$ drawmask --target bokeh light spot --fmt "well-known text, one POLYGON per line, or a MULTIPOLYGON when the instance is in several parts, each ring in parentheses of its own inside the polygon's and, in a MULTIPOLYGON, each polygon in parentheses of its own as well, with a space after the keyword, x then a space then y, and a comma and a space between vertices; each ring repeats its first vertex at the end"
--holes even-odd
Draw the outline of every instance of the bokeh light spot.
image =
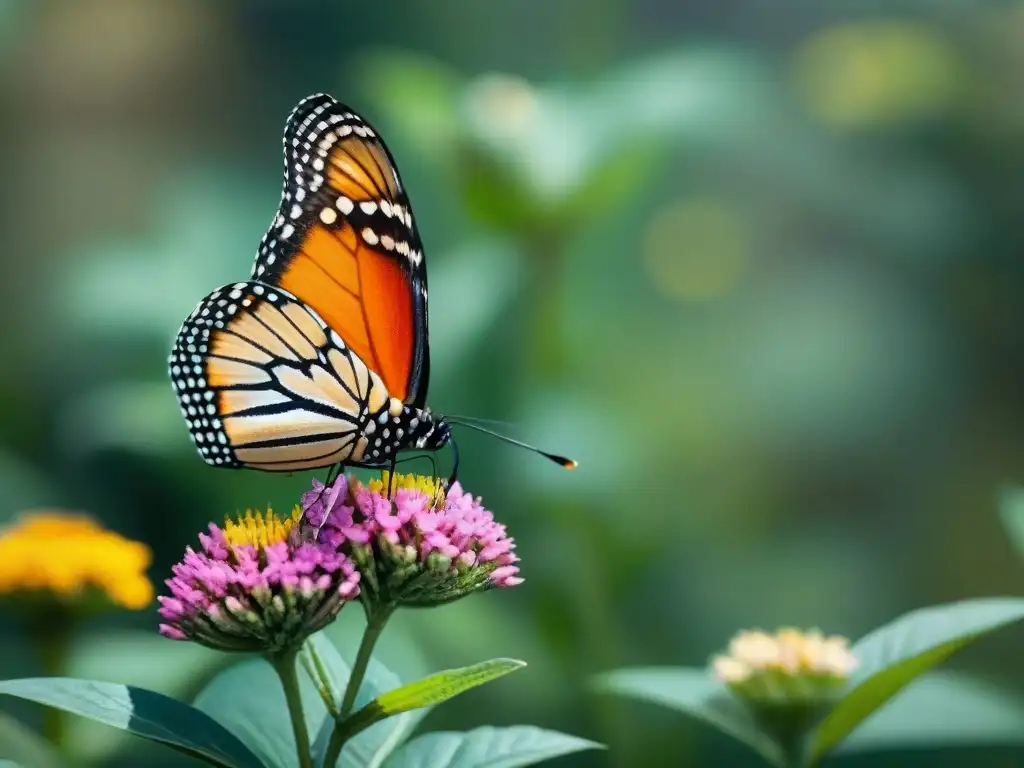
POLYGON ((656 213, 647 226, 643 241, 644 264, 650 278, 657 288, 670 297, 691 301, 714 299, 730 292, 743 274, 748 261, 748 242, 743 221, 738 214, 723 202, 707 198, 694 198, 673 202, 656 213))
POLYGON ((962 93, 963 65, 956 51, 937 29, 921 23, 872 21, 829 28, 813 36, 798 48, 794 60, 795 85, 810 111, 825 123, 844 128, 858 128, 917 120, 941 114, 954 106, 962 93))

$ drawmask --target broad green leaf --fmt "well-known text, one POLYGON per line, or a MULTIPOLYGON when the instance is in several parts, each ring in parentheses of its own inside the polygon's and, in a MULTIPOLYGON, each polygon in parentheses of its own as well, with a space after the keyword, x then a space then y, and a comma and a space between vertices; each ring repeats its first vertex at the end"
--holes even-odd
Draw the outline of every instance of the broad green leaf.
POLYGON ((512 659, 494 659, 474 665, 443 671, 382 694, 374 699, 343 724, 347 733, 355 734, 384 719, 410 711, 430 707, 448 700, 460 694, 522 668, 527 663, 512 659))
POLYGON ((512 768, 531 765, 561 756, 589 749, 604 749, 603 745, 581 738, 532 726, 515 726, 500 728, 486 726, 466 732, 437 732, 421 735, 405 745, 386 761, 386 768, 512 768))
MULTIPOLYGON (((37 733, 11 716, 0 712, 0 757, 15 760, 26 766, 33 768, 62 768, 65 763, 54 746, 37 733)), ((0 766, 4 765, 6 761, 0 761, 0 766)))
MULTIPOLYGON (((345 745, 340 756, 338 765, 347 768, 375 768, 381 765, 386 757, 407 738, 426 713, 425 709, 400 714, 375 724, 351 738, 345 745)), ((401 686, 401 680, 381 663, 372 658, 356 698, 354 709, 358 711, 384 692, 401 686)), ((343 688, 348 682, 350 668, 336 648, 322 632, 306 641, 314 643, 317 654, 331 676, 343 688)), ((321 719, 313 748, 314 757, 318 764, 323 761, 328 743, 335 724, 334 719, 326 715, 321 719)))
POLYGON ((201 711, 171 698, 146 690, 119 684, 68 678, 27 678, 0 682, 0 693, 32 701, 86 717, 167 745, 177 750, 204 760, 210 764, 227 768, 263 768, 264 764, 235 736, 201 711))
POLYGON ((1024 488, 1014 485, 1002 487, 999 497, 999 512, 1002 523, 1017 553, 1024 556, 1024 488))
POLYGON ((837 749, 844 753, 878 751, 912 747, 933 748, 1015 744, 1024 743, 1024 698, 989 683, 956 673, 937 671, 926 674, 914 681, 868 718, 837 749))
MULTIPOLYGON (((152 631, 128 630, 87 634, 75 640, 67 666, 69 676, 137 686, 180 700, 190 700, 204 681, 225 664, 225 656, 195 643, 172 642, 152 631), (160 664, 152 663, 158 655, 160 664)), ((68 722, 67 742, 75 745, 75 755, 91 762, 104 760, 123 746, 130 737, 127 733, 105 727, 90 720, 77 718, 68 722)))
MULTIPOLYGON (((196 707, 209 715, 237 737, 270 768, 295 768, 297 761, 295 739, 281 682, 273 667, 266 661, 254 658, 243 661, 221 672, 202 690, 194 702, 196 707)), ((326 714, 326 709, 312 683, 299 671, 300 689, 307 732, 314 733, 326 714)))
POLYGON ((627 668, 603 674, 594 679, 596 689, 662 705, 682 711, 716 728, 750 747, 772 764, 780 765, 784 763, 783 753, 775 741, 761 731, 743 704, 737 699, 705 669, 695 668, 627 668))
POLYGON ((987 634, 1024 618, 1024 598, 990 598, 961 602, 914 611, 872 632, 851 648, 861 665, 851 680, 849 691, 820 725, 811 743, 810 758, 817 760, 836 747, 863 721, 914 679, 945 661, 955 652, 987 634))

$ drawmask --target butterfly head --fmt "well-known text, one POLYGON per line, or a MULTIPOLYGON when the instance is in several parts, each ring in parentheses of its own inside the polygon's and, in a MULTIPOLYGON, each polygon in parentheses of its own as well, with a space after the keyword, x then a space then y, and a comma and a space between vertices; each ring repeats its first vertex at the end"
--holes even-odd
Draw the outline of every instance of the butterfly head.
POLYGON ((419 450, 436 451, 448 444, 451 438, 451 427, 442 417, 435 415, 428 409, 409 408, 410 416, 410 445, 419 450))

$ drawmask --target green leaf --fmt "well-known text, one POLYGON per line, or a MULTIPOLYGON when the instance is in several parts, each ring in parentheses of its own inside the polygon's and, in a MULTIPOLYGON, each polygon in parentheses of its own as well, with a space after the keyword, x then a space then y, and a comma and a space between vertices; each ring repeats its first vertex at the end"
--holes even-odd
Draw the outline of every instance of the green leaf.
POLYGON ((1019 555, 1024 556, 1024 487, 1013 485, 1003 486, 1000 491, 998 504, 1001 521, 1015 549, 1019 555))
POLYGON ((843 753, 877 751, 915 747, 936 749, 940 748, 1005 744, 1019 744, 1024 741, 1024 700, 1019 696, 986 682, 953 672, 932 672, 918 678, 867 719, 837 749, 843 753))
POLYGON ((147 690, 119 684, 68 678, 27 678, 0 682, 0 693, 32 701, 95 720, 169 746, 177 750, 204 760, 210 764, 227 768, 263 768, 263 763, 238 739, 201 711, 171 698, 147 690))
MULTIPOLYGON (((254 658, 239 663, 218 674, 200 693, 195 701, 195 706, 212 717, 237 737, 268 766, 275 768, 293 768, 297 765, 295 740, 281 682, 272 666, 264 660, 254 658)), ((312 683, 300 673, 300 691, 307 731, 313 733, 326 715, 326 709, 312 683)))
POLYGON ((974 641, 998 629, 1024 618, 1024 598, 991 598, 961 602, 914 611, 872 632, 851 648, 861 665, 850 682, 849 691, 824 720, 813 737, 810 753, 812 761, 817 760, 836 747, 861 723, 911 681, 945 661, 954 653, 974 641))
POLYGON ((705 669, 695 668, 627 668, 603 674, 595 679, 595 689, 673 708, 686 713, 716 728, 750 747, 772 764, 781 765, 785 762, 779 745, 759 728, 745 706, 705 669))
MULTIPOLYGON (((225 664, 225 656, 195 643, 171 642, 154 632, 137 630, 108 631, 76 637, 67 666, 69 676, 138 686, 180 700, 190 700, 199 688, 200 684, 225 664), (161 662, 155 665, 152 660, 158 656, 161 662)), ((78 718, 67 723, 67 742, 75 745, 75 755, 91 763, 106 760, 132 737, 126 733, 108 728, 89 720, 78 718)))
POLYGON ((525 667, 526 663, 518 660, 498 658, 470 666, 443 671, 379 695, 342 724, 347 734, 356 734, 384 719, 410 711, 433 706, 448 700, 462 693, 525 667))
MULTIPOLYGON (((65 764, 63 759, 53 745, 34 731, 11 716, 0 712, 0 757, 18 761, 33 768, 62 768, 65 764)), ((0 766, 4 765, 6 761, 0 761, 0 766)), ((15 765, 11 761, 8 765, 15 765)))
POLYGON ((0 768, 21 768, 21 766, 13 761, 5 759, 0 759, 0 768))
POLYGON ((604 749, 603 745, 581 738, 532 726, 515 726, 500 728, 486 726, 466 732, 435 732, 422 735, 405 745, 387 760, 385 768, 488 768, 513 768, 530 765, 561 756, 588 749, 604 749))
MULTIPOLYGON (((407 738, 426 713, 425 708, 400 714, 372 725, 350 739, 343 748, 337 765, 347 768, 376 768, 382 764, 387 756, 407 738)), ((355 701, 355 709, 360 709, 387 691, 401 686, 401 680, 386 667, 372 658, 355 701)), ((336 648, 322 632, 306 641, 315 644, 316 653, 332 680, 342 689, 347 685, 351 669, 336 648)), ((318 764, 323 760, 335 722, 330 716, 324 716, 320 722, 319 730, 313 748, 313 755, 318 764)))

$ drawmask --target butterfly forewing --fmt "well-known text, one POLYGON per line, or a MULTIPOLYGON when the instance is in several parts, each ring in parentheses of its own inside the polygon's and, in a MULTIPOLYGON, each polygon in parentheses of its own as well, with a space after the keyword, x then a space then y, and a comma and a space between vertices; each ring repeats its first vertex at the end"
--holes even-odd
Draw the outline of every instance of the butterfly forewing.
POLYGON ((253 280, 222 287, 201 301, 180 329, 170 360, 173 385, 193 439, 202 457, 210 464, 231 467, 246 467, 270 471, 290 471, 362 461, 374 426, 371 418, 387 406, 390 396, 384 382, 316 311, 286 291, 253 280))
POLYGON ((285 290, 310 306, 371 369, 377 372, 393 396, 419 408, 425 403, 429 368, 426 273, 422 247, 406 194, 391 155, 375 130, 348 107, 321 93, 302 100, 289 117, 284 135, 284 184, 280 208, 259 249, 251 277, 259 281, 285 290))

